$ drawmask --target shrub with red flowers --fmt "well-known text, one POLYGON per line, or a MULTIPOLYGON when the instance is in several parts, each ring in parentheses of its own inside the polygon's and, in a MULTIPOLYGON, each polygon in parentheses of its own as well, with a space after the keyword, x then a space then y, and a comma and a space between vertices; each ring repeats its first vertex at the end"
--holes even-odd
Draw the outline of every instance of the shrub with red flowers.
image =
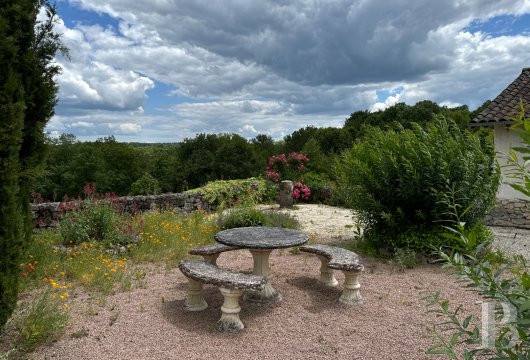
POLYGON ((305 164, 310 160, 305 155, 294 152, 287 154, 272 155, 269 159, 268 164, 265 169, 268 178, 277 183, 283 180, 290 180, 295 181, 299 177, 301 172, 305 171, 305 164))
POLYGON ((293 197, 296 200, 303 200, 307 201, 309 198, 311 194, 309 187, 308 187, 301 182, 297 182, 294 184, 293 197))
POLYGON ((299 181, 301 175, 306 169, 305 164, 309 163, 309 158, 303 154, 295 152, 287 154, 280 154, 271 156, 265 169, 267 178, 276 183, 278 183, 283 180, 290 180, 294 182, 293 198, 296 200, 309 200, 310 192, 309 188, 299 181))

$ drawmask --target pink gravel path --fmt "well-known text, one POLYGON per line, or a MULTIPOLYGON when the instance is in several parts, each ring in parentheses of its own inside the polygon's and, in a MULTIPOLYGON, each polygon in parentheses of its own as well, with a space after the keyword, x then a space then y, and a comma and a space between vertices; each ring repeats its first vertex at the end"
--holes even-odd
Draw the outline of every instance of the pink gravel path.
MULTIPOLYGON (((274 275, 273 284, 283 295, 283 301, 273 305, 262 305, 241 301, 241 319, 247 328, 239 334, 219 333, 213 326, 220 316, 222 297, 217 288, 205 286, 205 297, 210 306, 202 312, 185 312, 182 308, 185 296, 187 280, 178 270, 152 272, 148 275, 146 288, 110 295, 103 306, 95 305, 95 300, 90 301, 80 294, 74 302, 75 315, 66 334, 54 344, 43 346, 31 356, 35 359, 287 359, 428 359, 425 350, 433 343, 432 324, 441 320, 426 312, 426 303, 421 299, 427 291, 439 289, 449 298, 463 304, 466 312, 479 313, 478 297, 457 284, 454 277, 434 265, 421 265, 402 273, 381 261, 365 259, 366 270, 361 279, 361 293, 365 301, 363 305, 348 306, 338 302, 343 278, 340 272, 335 273, 340 283, 338 288, 331 289, 317 283, 320 263, 316 257, 308 254, 293 255, 287 251, 274 251, 271 256, 271 268, 274 275), (70 336, 81 330, 87 331, 89 335, 79 338, 70 336)), ((246 249, 222 254, 218 262, 220 266, 251 271, 252 258, 246 249)))

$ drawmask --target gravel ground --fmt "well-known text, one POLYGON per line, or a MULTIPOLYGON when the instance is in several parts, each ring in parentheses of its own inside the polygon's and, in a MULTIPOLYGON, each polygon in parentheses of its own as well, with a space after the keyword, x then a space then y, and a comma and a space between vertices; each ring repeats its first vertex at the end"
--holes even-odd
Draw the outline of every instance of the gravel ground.
POLYGON ((530 230, 526 229, 503 227, 490 227, 495 236, 495 240, 493 244, 494 248, 498 249, 508 254, 512 254, 523 255, 526 260, 530 261, 530 230))
MULTIPOLYGON (((205 311, 189 313, 182 310, 187 286, 186 278, 176 269, 169 271, 151 271, 147 277, 147 288, 110 295, 103 304, 80 293, 74 301, 74 315, 69 329, 56 343, 42 347, 31 356, 35 359, 302 359, 431 359, 424 352, 433 342, 432 325, 443 320, 427 312, 426 303, 421 297, 438 289, 451 301, 463 304, 464 314, 481 315, 477 295, 462 288, 451 274, 441 270, 439 266, 425 264, 403 272, 379 260, 363 259, 367 269, 360 279, 364 304, 349 306, 338 302, 342 287, 343 273, 335 273, 340 285, 336 288, 327 288, 317 283, 320 263, 316 257, 303 253, 296 255, 285 250, 272 252, 270 260, 274 287, 282 293, 283 301, 272 305, 263 305, 241 301, 242 310, 240 316, 246 328, 239 334, 219 333, 213 326, 220 316, 222 296, 216 287, 205 286, 205 297, 210 305, 205 311)), ((351 236, 356 222, 348 210, 317 205, 300 205, 297 209, 289 211, 302 222, 302 230, 311 235, 312 241, 327 243, 348 240, 351 236)), ((222 254, 218 261, 220 266, 243 271, 251 271, 252 258, 246 249, 222 254)), ((494 229, 496 234, 505 234, 499 229, 494 229)), ((521 232, 517 231, 516 239, 522 238, 521 232)), ((513 239, 512 232, 505 237, 513 239)))

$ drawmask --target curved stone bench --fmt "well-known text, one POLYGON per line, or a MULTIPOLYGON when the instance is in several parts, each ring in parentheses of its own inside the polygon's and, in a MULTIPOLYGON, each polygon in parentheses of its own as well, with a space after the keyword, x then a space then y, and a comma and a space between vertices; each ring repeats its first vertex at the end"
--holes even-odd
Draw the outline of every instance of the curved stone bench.
POLYGON ((360 261, 359 256, 353 252, 342 248, 326 245, 305 245, 300 247, 300 251, 316 254, 321 261, 320 277, 319 282, 331 287, 335 287, 338 283, 333 274, 333 270, 339 270, 343 272, 345 276, 344 289, 339 299, 340 302, 347 304, 362 304, 363 300, 360 294, 360 285, 358 281, 359 274, 364 270, 364 266, 360 261))
POLYGON ((242 294, 244 290, 250 290, 259 291, 263 289, 267 281, 267 277, 234 272, 220 268, 210 262, 201 260, 180 260, 179 267, 182 273, 188 278, 189 284, 184 310, 191 311, 199 311, 204 309, 208 306, 203 296, 203 284, 211 284, 219 288, 224 298, 224 302, 221 308, 222 316, 216 325, 219 330, 228 331, 237 331, 242 330, 244 326, 239 317, 239 313, 241 309, 239 305, 239 298, 242 294))
POLYGON ((193 248, 188 251, 189 254, 194 255, 199 255, 203 257, 207 261, 215 265, 218 257, 222 253, 228 251, 236 250, 240 249, 240 248, 217 243, 218 244, 205 245, 197 248, 193 248))

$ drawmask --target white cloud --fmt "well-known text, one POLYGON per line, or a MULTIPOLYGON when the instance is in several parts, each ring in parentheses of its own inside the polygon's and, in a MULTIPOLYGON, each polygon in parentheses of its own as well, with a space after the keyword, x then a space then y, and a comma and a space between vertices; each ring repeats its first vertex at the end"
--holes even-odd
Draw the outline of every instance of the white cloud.
POLYGON ((467 104, 474 108, 495 96, 520 73, 521 68, 530 66, 530 57, 522 50, 530 47, 530 35, 493 37, 481 32, 470 33, 466 29, 474 20, 485 21, 502 14, 522 14, 530 12, 530 0, 446 0, 430 3, 423 0, 306 2, 302 0, 245 2, 245 7, 238 0, 228 0, 221 2, 176 0, 172 1, 72 0, 71 4, 118 19, 118 28, 81 23, 72 28, 59 24, 65 44, 71 49, 72 60, 56 59, 64 69, 58 80, 60 87, 58 115, 48 126, 51 131, 73 131, 88 138, 113 132, 128 139, 144 140, 192 137, 199 132, 238 132, 249 136, 255 133, 265 133, 278 138, 306 125, 340 126, 352 111, 368 109, 378 110, 400 102, 414 103, 427 98, 445 105, 467 104), (157 105, 158 110, 168 110, 163 116, 155 116, 147 101, 147 93, 157 83, 168 85, 175 97, 188 97, 190 102, 157 105), (377 100, 376 90, 399 88, 403 90, 382 101, 377 100), (81 127, 81 123, 93 123, 92 127, 81 127))
POLYGON ((383 110, 394 105, 398 103, 401 95, 401 93, 399 93, 395 95, 391 95, 386 98, 384 102, 378 102, 374 104, 373 104, 369 110, 372 112, 383 110))

